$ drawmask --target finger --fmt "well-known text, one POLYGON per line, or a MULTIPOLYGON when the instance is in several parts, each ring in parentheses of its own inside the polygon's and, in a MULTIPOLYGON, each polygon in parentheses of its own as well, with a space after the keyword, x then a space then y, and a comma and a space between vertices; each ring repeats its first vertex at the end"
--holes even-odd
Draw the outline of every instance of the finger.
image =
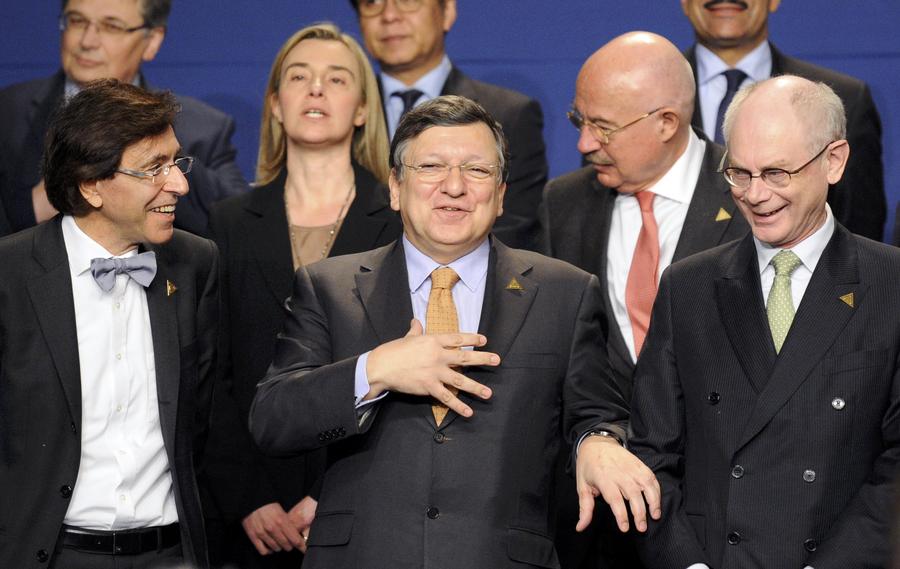
POLYGON ((430 393, 433 397, 458 414, 464 417, 471 417, 473 414, 473 410, 466 404, 459 399, 450 391, 445 387, 443 383, 437 383, 438 387, 434 388, 430 393))
POLYGON ((265 544, 258 538, 252 536, 251 542, 260 555, 264 556, 270 554, 271 550, 265 546, 265 544))
POLYGON ((646 511, 644 497, 640 488, 636 488, 628 493, 627 497, 636 528, 639 532, 643 532, 647 530, 646 511))
POLYGON ((421 323, 417 319, 413 318, 410 322, 410 328, 406 335, 407 336, 415 336, 422 335, 424 331, 421 323))
POLYGON ((500 364, 500 358, 498 354, 490 352, 484 352, 472 350, 460 350, 447 350, 447 355, 450 360, 450 365, 465 366, 496 366, 500 364))
MULTIPOLYGON (((305 543, 300 531, 291 523, 285 523, 282 528, 285 536, 293 547, 298 548, 305 547, 305 543)), ((286 521, 290 522, 290 518, 286 521)))
POLYGON ((487 399, 491 397, 493 391, 488 387, 479 383, 456 371, 448 369, 439 379, 446 385, 451 385, 459 391, 463 391, 471 394, 483 399, 487 399))
POLYGON ((579 518, 575 528, 577 532, 584 531, 589 525, 592 520, 595 501, 594 495, 589 489, 583 489, 578 492, 579 506, 579 518))
POLYGON ((276 539, 270 533, 266 528, 260 527, 256 534, 258 538, 262 540, 262 541, 268 548, 274 552, 280 552, 281 548, 276 539))
POLYGON ((618 526, 621 532, 626 533, 629 529, 628 510, 623 496, 617 487, 612 490, 600 489, 605 502, 608 504, 616 520, 618 526))
POLYGON ((449 348, 468 347, 477 347, 485 345, 487 341, 486 337, 480 334, 466 333, 453 333, 449 334, 438 334, 435 337, 443 347, 449 348))
POLYGON ((308 543, 307 545, 308 536, 304 535, 302 535, 301 543, 298 548, 304 555, 307 551, 308 543))
POLYGON ((286 528, 291 527, 289 524, 281 524, 271 527, 268 531, 269 535, 276 541, 281 550, 286 551, 291 551, 294 546, 291 539, 286 534, 286 528))

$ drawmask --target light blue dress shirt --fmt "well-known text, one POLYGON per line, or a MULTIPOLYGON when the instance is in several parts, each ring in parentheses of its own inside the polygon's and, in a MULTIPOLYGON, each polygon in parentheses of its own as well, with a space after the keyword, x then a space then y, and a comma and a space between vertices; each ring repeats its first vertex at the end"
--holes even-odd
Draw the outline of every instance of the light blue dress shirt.
POLYGON ((390 137, 392 138, 398 125, 403 109, 403 101, 398 97, 392 96, 393 93, 405 91, 411 89, 417 89, 425 93, 417 100, 416 105, 440 96, 447 79, 452 69, 451 62, 445 54, 438 66, 431 70, 410 86, 382 72, 380 76, 386 114, 386 120, 390 137))

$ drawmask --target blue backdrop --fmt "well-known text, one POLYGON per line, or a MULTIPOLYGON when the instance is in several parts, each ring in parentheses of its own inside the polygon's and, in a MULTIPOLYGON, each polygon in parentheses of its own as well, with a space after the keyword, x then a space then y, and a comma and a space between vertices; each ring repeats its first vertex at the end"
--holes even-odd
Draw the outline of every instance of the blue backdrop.
MULTIPOLYGON (((575 130, 566 122, 565 113, 572 98, 576 74, 583 60, 606 41, 625 31, 644 29, 665 35, 682 48, 692 43, 692 30, 677 0, 631 0, 624 2, 593 0, 564 0, 557 2, 530 0, 469 1, 458 0, 459 19, 448 37, 448 51, 454 63, 473 76, 522 91, 541 101, 545 115, 545 134, 551 176, 556 176, 579 166, 575 130)), ((234 141, 239 150, 238 161, 246 176, 251 180, 255 161, 262 91, 271 61, 282 42, 294 31, 312 22, 330 20, 359 38, 355 15, 347 0, 175 0, 166 41, 157 59, 144 69, 152 84, 195 96, 233 115, 238 123, 234 141)), ((884 126, 884 155, 889 214, 885 235, 890 235, 900 191, 900 165, 896 159, 900 142, 900 3, 896 0, 825 0, 797 2, 786 0, 770 20, 771 39, 786 53, 856 76, 870 83, 884 126)), ((13 1, 5 7, 3 32, 0 36, 0 86, 49 74, 57 70, 59 38, 57 23, 59 0, 13 1)))

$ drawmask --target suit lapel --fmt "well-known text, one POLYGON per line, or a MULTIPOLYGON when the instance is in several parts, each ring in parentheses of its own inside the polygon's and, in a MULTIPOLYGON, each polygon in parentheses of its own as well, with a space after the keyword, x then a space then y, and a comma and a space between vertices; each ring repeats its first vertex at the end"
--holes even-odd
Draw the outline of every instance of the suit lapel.
POLYGON ((694 99, 694 111, 692 117, 692 126, 699 131, 703 131, 702 114, 700 106, 699 83, 696 60, 696 44, 692 44, 684 53, 685 58, 687 59, 691 67, 694 77, 697 90, 694 99))
POLYGON ((252 214, 246 221, 246 246, 254 248, 254 257, 259 271, 262 275, 269 290, 280 305, 290 294, 294 272, 290 246, 290 237, 284 201, 284 186, 286 173, 283 169, 279 176, 269 184, 256 190, 246 209, 252 214))
POLYGON ((180 335, 177 315, 178 291, 170 288, 170 284, 177 288, 179 284, 177 276, 172 269, 173 261, 168 257, 166 249, 154 247, 157 257, 157 273, 150 286, 145 289, 147 299, 153 346, 157 393, 158 397, 161 426, 167 449, 173 449, 176 423, 180 377, 180 335))
POLYGON ((751 440, 773 417, 808 377, 813 368, 821 361, 856 310, 839 298, 849 293, 854 295, 854 305, 858 306, 864 299, 867 286, 859 282, 857 251, 849 232, 837 225, 834 235, 823 253, 796 313, 793 323, 772 372, 754 408, 739 445, 736 450, 751 440))
POLYGON ((413 316, 411 301, 409 297, 409 282, 402 242, 398 240, 394 245, 378 250, 368 264, 361 266, 355 277, 357 287, 356 293, 376 334, 378 345, 405 336, 409 329, 409 324, 413 316))
POLYGON ((29 282, 28 289, 42 334, 45 339, 73 420, 79 426, 81 422, 81 390, 79 358, 77 348, 77 334, 71 277, 61 226, 61 217, 57 216, 53 221, 43 224, 34 231, 33 252, 35 261, 47 272, 29 282))
POLYGON ((746 376, 754 389, 758 392, 771 372, 775 357, 774 347, 765 314, 765 309, 762 297, 757 257, 752 237, 747 235, 734 251, 726 266, 725 274, 715 282, 716 299, 724 327, 735 354, 746 376))
POLYGON ((695 133, 707 142, 699 175, 673 258, 673 262, 709 248, 721 242, 729 227, 741 215, 734 201, 731 197, 730 190, 722 175, 716 171, 724 154, 724 148, 706 139, 702 132, 695 133))

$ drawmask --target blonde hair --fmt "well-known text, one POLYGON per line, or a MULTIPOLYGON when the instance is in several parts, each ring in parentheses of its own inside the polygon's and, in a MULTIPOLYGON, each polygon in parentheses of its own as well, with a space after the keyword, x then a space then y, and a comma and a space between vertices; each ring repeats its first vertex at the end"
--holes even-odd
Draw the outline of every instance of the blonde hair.
POLYGON ((377 80, 365 54, 356 40, 331 23, 321 23, 306 27, 296 32, 282 45, 272 65, 263 101, 258 157, 256 169, 256 185, 264 185, 275 179, 286 163, 287 155, 286 135, 283 126, 274 116, 272 110, 272 95, 278 92, 280 87, 282 66, 289 52, 304 40, 314 39, 340 42, 349 49, 362 73, 361 90, 362 103, 366 105, 366 122, 355 129, 351 150, 353 158, 382 182, 386 183, 389 175, 388 162, 388 135, 383 113, 377 80))

